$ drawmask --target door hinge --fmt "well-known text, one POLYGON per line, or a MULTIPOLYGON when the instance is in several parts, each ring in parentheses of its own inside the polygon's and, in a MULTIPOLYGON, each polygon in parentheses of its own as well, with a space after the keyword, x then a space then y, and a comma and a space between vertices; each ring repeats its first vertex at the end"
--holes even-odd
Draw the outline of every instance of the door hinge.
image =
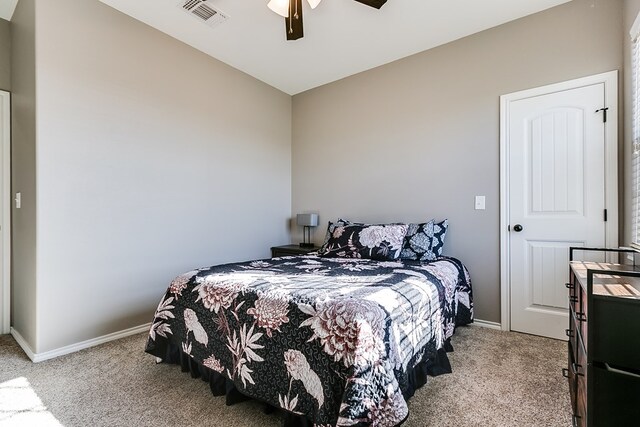
POLYGON ((607 222, 608 220, 608 213, 607 209, 604 209, 604 221, 607 222))
POLYGON ((599 109, 595 111, 597 113, 601 111, 603 112, 603 123, 606 123, 607 121, 607 113, 609 109, 608 107, 604 107, 604 108, 599 109))

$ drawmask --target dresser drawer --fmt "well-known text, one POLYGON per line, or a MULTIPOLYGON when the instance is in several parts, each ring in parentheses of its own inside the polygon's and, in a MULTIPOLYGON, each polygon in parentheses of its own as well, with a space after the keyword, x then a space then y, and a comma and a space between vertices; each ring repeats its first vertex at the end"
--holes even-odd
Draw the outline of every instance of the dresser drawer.
POLYGON ((569 300, 570 312, 572 312, 574 316, 573 320, 576 326, 576 330, 579 331, 584 347, 587 348, 587 298, 586 293, 579 283, 570 285, 569 300))
POLYGON ((616 368, 604 364, 597 366, 593 366, 591 372, 594 383, 594 404, 591 412, 593 419, 591 425, 599 427, 614 426, 637 426, 640 422, 640 375, 617 370, 616 368))
POLYGON ((593 335, 594 345, 591 353, 593 362, 605 362, 615 366, 623 366, 628 368, 640 370, 640 323, 639 319, 640 307, 640 301, 609 298, 603 298, 593 297, 592 316, 594 320, 589 326, 593 329, 593 335))
MULTIPOLYGON (((577 327, 576 325, 577 335, 576 340, 577 344, 581 343, 585 350, 588 350, 588 329, 589 325, 587 321, 582 317, 581 317, 580 313, 576 313, 576 319, 577 327)), ((576 349, 580 346, 576 345, 576 349)))
POLYGON ((577 409, 576 404, 577 391, 577 387, 576 376, 572 369, 575 362, 575 350, 570 340, 568 343, 568 362, 567 369, 563 370, 563 374, 568 380, 570 393, 571 407, 572 414, 575 414, 577 409))
POLYGON ((576 319, 575 313, 572 308, 569 311, 569 329, 566 330, 566 334, 571 345, 571 349, 573 352, 573 357, 574 361, 578 359, 577 350, 579 346, 584 346, 579 328, 580 323, 576 319))
POLYGON ((573 424, 578 427, 586 426, 587 416, 586 412, 587 404, 587 398, 586 379, 584 376, 580 376, 576 375, 576 408, 573 419, 573 424))
POLYGON ((573 374, 576 378, 576 410, 575 414, 579 419, 577 425, 586 425, 587 392, 587 357, 583 346, 579 342, 576 350, 577 358, 575 363, 571 368, 573 374))
POLYGON ((572 419, 573 426, 578 427, 586 426, 587 389, 586 388, 586 355, 581 345, 575 349, 570 341, 568 344, 568 368, 562 372, 568 379, 571 403, 572 419))
POLYGON ((574 312, 581 312, 581 289, 580 284, 576 282, 572 276, 571 282, 566 285, 569 290, 569 307, 573 309, 574 312))
POLYGON ((576 375, 582 377, 587 377, 587 356, 584 347, 578 342, 575 353, 577 356, 575 360, 575 364, 571 367, 576 375))

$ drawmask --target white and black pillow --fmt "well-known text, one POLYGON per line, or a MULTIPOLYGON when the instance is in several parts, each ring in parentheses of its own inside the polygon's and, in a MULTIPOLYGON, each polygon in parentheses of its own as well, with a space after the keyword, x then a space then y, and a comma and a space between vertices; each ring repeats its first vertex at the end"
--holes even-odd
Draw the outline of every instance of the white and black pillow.
POLYGON ((431 261, 442 255, 445 238, 448 226, 448 221, 446 218, 443 222, 436 223, 433 219, 426 223, 414 224, 409 224, 400 258, 403 260, 431 261))
POLYGON ((435 259, 436 257, 432 250, 434 237, 434 220, 431 220, 426 223, 415 224, 413 223, 408 225, 408 229, 405 238, 400 256, 402 260, 431 261, 435 259))
POLYGON ((335 224, 329 226, 330 237, 319 253, 321 257, 361 258, 379 260, 395 260, 399 258, 407 231, 408 226, 404 224, 375 225, 367 224, 335 224))
POLYGON ((445 239, 448 227, 448 219, 445 219, 444 221, 434 224, 433 231, 433 239, 431 249, 436 258, 442 255, 445 239))

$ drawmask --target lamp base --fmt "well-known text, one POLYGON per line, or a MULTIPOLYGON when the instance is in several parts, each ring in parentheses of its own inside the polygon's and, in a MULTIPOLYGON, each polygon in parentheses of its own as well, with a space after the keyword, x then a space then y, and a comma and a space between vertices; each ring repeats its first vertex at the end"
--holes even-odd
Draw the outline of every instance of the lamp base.
POLYGON ((313 248, 316 246, 312 243, 301 243, 298 245, 302 248, 313 248))

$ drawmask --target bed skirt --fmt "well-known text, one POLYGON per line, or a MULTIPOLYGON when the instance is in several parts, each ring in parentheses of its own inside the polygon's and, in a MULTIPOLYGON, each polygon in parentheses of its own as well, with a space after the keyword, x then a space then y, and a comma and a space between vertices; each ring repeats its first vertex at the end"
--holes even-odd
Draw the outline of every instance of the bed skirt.
MULTIPOLYGON (((192 378, 200 378, 204 381, 209 383, 210 389, 214 396, 225 396, 227 406, 253 399, 258 400, 244 394, 236 387, 234 383, 225 376, 197 362, 187 354, 178 346, 165 339, 158 339, 154 349, 146 351, 161 359, 163 363, 168 363, 180 365, 183 372, 189 372, 192 378)), ((427 356, 412 369, 408 372, 408 383, 401 386, 404 398, 408 401, 420 387, 426 384, 428 376, 436 376, 453 372, 446 352, 452 352, 453 348, 449 339, 445 343, 444 348, 440 349, 431 357, 427 356)), ((280 411, 285 412, 283 427, 314 427, 314 422, 303 416, 290 413, 262 401, 265 405, 265 413, 280 411)))

